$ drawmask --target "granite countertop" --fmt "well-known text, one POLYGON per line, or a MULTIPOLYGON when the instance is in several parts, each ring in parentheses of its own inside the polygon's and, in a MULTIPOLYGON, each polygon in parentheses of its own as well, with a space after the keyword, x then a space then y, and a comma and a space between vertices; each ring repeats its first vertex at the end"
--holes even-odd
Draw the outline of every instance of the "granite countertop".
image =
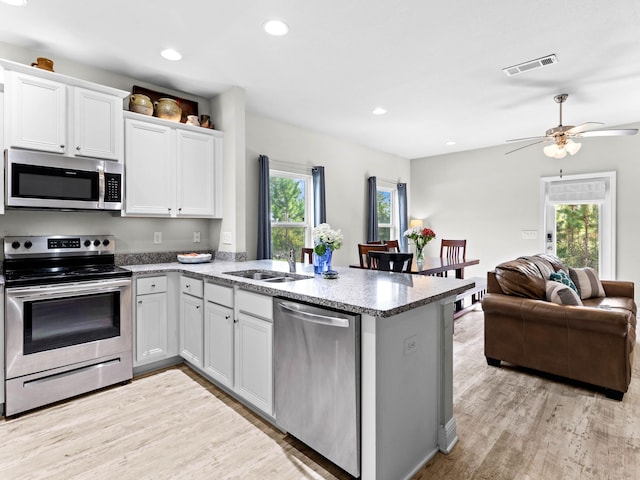
POLYGON ((474 281, 448 278, 385 272, 344 267, 333 267, 340 274, 338 279, 325 279, 320 275, 314 275, 312 265, 296 264, 296 274, 309 275, 309 279, 280 283, 271 283, 228 275, 224 272, 247 270, 272 270, 288 272, 287 262, 268 260, 237 262, 215 260, 207 263, 195 264, 167 263, 122 266, 137 275, 159 273, 178 272, 232 286, 237 285, 246 289, 275 296, 298 300, 354 313, 358 313, 381 317, 389 317, 460 293, 474 285, 474 281))

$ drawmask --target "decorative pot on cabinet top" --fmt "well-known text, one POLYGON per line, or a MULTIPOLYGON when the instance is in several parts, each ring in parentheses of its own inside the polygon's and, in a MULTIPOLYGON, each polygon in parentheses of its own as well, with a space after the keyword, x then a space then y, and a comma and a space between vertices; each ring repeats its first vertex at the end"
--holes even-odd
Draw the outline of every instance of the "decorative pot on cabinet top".
POLYGON ((138 113, 146 115, 153 115, 153 104, 148 96, 140 94, 131 94, 129 101, 129 110, 138 113))
POLYGON ((182 111, 176 100, 169 98, 161 98, 156 102, 154 102, 155 112, 155 116, 159 118, 175 121, 179 122, 181 119, 182 111))

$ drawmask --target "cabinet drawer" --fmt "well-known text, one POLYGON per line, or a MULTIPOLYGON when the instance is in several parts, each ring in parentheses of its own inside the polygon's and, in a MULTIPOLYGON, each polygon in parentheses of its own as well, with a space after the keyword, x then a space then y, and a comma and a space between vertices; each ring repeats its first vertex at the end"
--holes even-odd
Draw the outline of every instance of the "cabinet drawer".
POLYGON ((137 279, 137 295, 144 295, 154 293, 161 293, 167 291, 167 276, 156 276, 154 277, 145 277, 137 279))
POLYGON ((273 300, 271 296, 256 293, 244 290, 239 290, 236 295, 236 300, 238 309, 243 312, 271 321, 273 320, 273 300))
POLYGON ((180 290, 182 293, 186 293, 199 298, 203 298, 203 280, 184 276, 182 276, 180 280, 180 290))
POLYGON ((208 302, 212 302, 218 304, 232 308, 233 306, 233 288, 231 287, 219 285, 218 284, 206 283, 204 289, 205 287, 205 298, 208 302))

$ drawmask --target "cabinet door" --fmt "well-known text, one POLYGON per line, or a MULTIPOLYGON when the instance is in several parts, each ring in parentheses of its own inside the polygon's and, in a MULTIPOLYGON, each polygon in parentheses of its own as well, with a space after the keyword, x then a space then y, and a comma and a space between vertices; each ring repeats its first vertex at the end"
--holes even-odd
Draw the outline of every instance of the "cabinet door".
POLYGON ((272 323, 241 312, 238 314, 235 331, 235 392, 269 415, 273 415, 273 377, 272 342, 273 332, 272 323))
POLYGON ((159 293, 137 296, 136 323, 135 331, 136 337, 135 366, 170 357, 169 350, 169 326, 167 310, 167 294, 166 293, 159 293))
POLYGON ((74 116, 72 121, 74 126, 74 140, 72 145, 74 154, 80 156, 86 156, 118 161, 122 158, 122 100, 114 96, 81 88, 75 86, 73 95, 74 101, 74 116))
POLYGON ((60 83, 15 72, 5 72, 9 79, 7 86, 7 93, 9 113, 5 118, 9 123, 10 138, 6 139, 10 146, 32 149, 57 153, 64 153, 67 132, 66 127, 66 86, 60 83))
POLYGON ((204 353, 204 370, 213 378, 229 388, 233 388, 233 324, 233 309, 210 302, 206 302, 204 330, 205 334, 204 353))
POLYGON ((203 367, 203 300, 185 294, 181 294, 180 307, 180 356, 195 366, 201 368, 203 367))
POLYGON ((178 215, 205 217, 210 217, 214 215, 214 156, 215 138, 210 135, 183 130, 176 130, 177 158, 177 201, 178 215))
POLYGON ((126 214, 139 215, 170 216, 175 213, 175 149, 173 132, 169 127, 130 119, 126 119, 125 124, 126 139, 125 146, 126 180, 126 214))

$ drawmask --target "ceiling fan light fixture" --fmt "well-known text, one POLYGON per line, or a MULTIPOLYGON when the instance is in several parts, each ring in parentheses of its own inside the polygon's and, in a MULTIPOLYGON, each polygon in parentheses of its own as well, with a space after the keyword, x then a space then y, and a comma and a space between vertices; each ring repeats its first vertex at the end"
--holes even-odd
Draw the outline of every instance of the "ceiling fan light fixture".
POLYGON ((552 144, 544 147, 543 151, 546 156, 553 158, 564 158, 567 153, 566 149, 556 144, 552 144))
POLYGON ((569 154, 574 155, 581 149, 582 144, 578 142, 574 142, 573 140, 569 139, 566 143, 565 149, 569 154))

